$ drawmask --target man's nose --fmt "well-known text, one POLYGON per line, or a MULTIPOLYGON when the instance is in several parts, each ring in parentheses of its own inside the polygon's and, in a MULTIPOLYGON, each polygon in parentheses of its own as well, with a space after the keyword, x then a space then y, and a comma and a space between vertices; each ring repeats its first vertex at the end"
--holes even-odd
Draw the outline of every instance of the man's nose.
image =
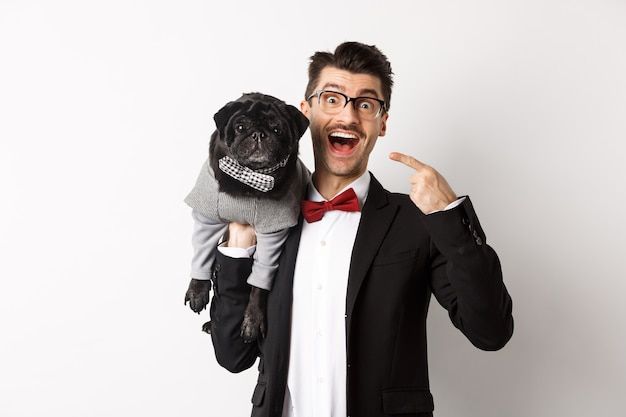
POLYGON ((339 112, 337 116, 336 116, 338 120, 345 121, 350 123, 354 123, 359 121, 359 114, 355 106, 355 102, 352 101, 347 103, 347 105, 339 112))

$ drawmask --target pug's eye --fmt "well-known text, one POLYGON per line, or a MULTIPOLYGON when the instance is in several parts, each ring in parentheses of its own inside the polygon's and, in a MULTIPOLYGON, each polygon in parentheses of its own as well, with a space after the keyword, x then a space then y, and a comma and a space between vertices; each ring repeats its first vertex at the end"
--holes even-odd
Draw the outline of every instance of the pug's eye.
POLYGON ((276 134, 280 136, 281 135, 283 134, 283 130, 281 128, 277 127, 276 126, 273 130, 276 134))
POLYGON ((244 125, 242 124, 237 124, 235 127, 235 128, 237 132, 241 132, 244 131, 244 125))

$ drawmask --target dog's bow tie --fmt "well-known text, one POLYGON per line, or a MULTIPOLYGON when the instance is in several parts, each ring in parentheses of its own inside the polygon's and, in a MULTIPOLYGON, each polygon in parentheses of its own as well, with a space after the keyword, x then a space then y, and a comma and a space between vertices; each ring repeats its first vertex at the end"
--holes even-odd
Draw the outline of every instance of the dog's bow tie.
POLYGON ((282 161, 278 164, 276 166, 255 171, 247 167, 241 165, 235 160, 228 156, 224 156, 218 161, 218 165, 221 171, 233 178, 257 190, 264 192, 268 192, 274 188, 274 177, 268 174, 272 173, 283 167, 287 164, 288 158, 282 161))
POLYGON ((350 212, 356 212, 360 211, 359 203, 356 194, 352 188, 349 188, 329 201, 315 202, 307 200, 303 200, 301 203, 303 215, 307 222, 311 223, 321 220, 325 212, 331 210, 340 210, 350 212))

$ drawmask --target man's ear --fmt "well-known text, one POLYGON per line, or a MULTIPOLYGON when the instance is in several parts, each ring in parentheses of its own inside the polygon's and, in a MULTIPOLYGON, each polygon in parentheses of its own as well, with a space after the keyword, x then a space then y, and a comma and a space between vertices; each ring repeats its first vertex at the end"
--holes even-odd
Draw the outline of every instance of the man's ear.
POLYGON ((386 111, 384 114, 380 116, 381 120, 381 125, 379 135, 380 137, 385 136, 387 128, 387 120, 389 116, 389 115, 386 111))
POLYGON ((310 106, 309 101, 305 100, 302 100, 300 104, 300 109, 303 114, 308 118, 310 119, 310 106))

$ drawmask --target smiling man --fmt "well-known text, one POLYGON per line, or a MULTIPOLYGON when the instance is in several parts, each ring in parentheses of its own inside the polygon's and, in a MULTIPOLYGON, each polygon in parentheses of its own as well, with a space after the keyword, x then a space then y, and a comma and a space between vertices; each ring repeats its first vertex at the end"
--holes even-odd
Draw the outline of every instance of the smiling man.
POLYGON ((452 323, 477 347, 484 350, 501 349, 513 333, 512 301, 505 287, 497 255, 489 245, 468 196, 459 198, 436 170, 407 155, 392 153, 389 157, 414 169, 410 195, 387 192, 367 169, 369 157, 379 137, 386 134, 393 80, 390 63, 377 47, 347 41, 333 52, 317 52, 311 57, 308 86, 300 109, 309 119, 314 152, 315 168, 300 222, 290 232, 281 257, 275 284, 267 299, 267 337, 246 345, 238 335, 248 290, 245 282, 251 264, 245 249, 254 244, 254 235, 249 226, 231 224, 228 246, 218 256, 214 273, 215 292, 211 308, 213 345, 219 363, 234 373, 249 368, 260 358, 258 383, 252 397, 252 416, 293 417, 432 416, 434 407, 428 380, 426 335, 426 318, 432 293, 449 314, 452 323))
POLYGON ((382 94, 381 82, 371 75, 354 73, 334 67, 328 66, 321 70, 318 79, 317 90, 308 95, 308 100, 301 102, 301 110, 309 119, 315 159, 314 182, 318 190, 327 199, 334 197, 338 191, 359 177, 366 171, 369 157, 379 136, 384 136, 386 131, 386 123, 388 116, 382 94))

